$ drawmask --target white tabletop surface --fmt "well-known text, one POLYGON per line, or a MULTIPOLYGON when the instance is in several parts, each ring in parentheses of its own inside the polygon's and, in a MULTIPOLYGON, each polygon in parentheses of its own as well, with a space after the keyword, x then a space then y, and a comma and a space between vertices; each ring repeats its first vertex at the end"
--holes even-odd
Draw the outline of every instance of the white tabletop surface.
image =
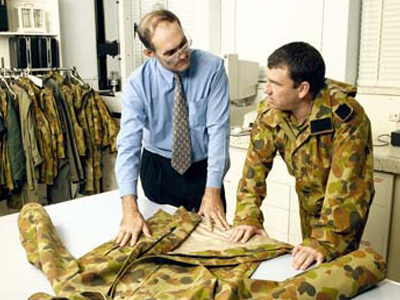
MULTIPOLYGON (((87 253, 97 246, 115 237, 118 230, 121 214, 121 204, 117 190, 105 193, 82 198, 46 207, 52 221, 65 245, 72 255, 77 258, 87 253)), ((17 222, 17 214, 0 217, 0 239, 1 243, 0 250, 0 299, 15 300, 26 299, 34 293, 41 292, 54 293, 50 285, 44 275, 27 261, 25 251, 21 245, 19 240, 17 222)), ((293 276, 297 272, 290 267, 290 256, 286 255, 262 263, 252 277, 259 279, 281 280, 293 276)), ((357 300, 375 299, 384 300, 400 299, 400 285, 385 280, 379 287, 357 297, 357 300)), ((147 218, 161 208, 170 213, 174 212, 175 208, 167 205, 159 205, 151 202, 139 196, 139 206, 143 215, 147 218)))

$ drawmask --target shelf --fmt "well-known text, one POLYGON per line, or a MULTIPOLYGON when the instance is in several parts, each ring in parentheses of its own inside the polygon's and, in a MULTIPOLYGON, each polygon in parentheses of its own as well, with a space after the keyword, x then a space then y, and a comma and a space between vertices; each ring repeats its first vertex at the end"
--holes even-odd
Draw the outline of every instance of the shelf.
POLYGON ((0 32, 0 36, 44 36, 55 37, 59 35, 55 33, 30 33, 16 32, 12 32, 8 31, 6 32, 0 32))

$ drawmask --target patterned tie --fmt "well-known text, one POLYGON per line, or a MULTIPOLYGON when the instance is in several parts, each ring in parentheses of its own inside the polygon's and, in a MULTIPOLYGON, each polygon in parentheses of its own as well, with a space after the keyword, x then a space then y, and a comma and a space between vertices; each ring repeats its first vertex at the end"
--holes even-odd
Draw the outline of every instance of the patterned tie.
POLYGON ((189 116, 182 89, 182 87, 179 75, 175 72, 175 87, 174 110, 173 130, 172 153, 171 165, 179 174, 183 175, 190 166, 191 162, 190 160, 191 156, 191 148, 190 133, 188 117, 189 116))

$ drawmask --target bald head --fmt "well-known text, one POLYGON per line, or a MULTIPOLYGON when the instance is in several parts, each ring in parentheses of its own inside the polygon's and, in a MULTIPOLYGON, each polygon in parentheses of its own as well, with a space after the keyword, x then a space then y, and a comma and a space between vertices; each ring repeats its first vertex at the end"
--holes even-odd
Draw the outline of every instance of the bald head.
POLYGON ((145 15, 140 22, 138 27, 136 31, 141 41, 146 48, 153 51, 156 50, 152 42, 153 35, 159 24, 163 22, 176 23, 181 27, 180 21, 176 15, 171 12, 167 10, 155 10, 145 15))

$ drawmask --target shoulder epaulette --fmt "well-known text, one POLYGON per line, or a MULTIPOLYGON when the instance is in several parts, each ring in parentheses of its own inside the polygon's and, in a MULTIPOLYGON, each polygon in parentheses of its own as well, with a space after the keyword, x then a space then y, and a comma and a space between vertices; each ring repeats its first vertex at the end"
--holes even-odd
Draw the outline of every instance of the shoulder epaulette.
POLYGON ((349 120, 353 113, 353 109, 349 104, 345 103, 340 103, 334 111, 335 115, 342 121, 345 122, 348 120, 349 120))

